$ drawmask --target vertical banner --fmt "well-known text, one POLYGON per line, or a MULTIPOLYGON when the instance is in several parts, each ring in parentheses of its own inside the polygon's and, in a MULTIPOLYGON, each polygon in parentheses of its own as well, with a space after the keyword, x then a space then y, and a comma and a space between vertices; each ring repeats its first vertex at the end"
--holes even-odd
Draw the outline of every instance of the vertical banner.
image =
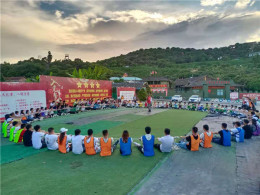
POLYGON ((117 90, 117 97, 118 97, 123 100, 134 100, 135 94, 136 89, 133 87, 118 87, 117 90))
POLYGON ((46 90, 47 104, 49 105, 52 101, 65 100, 67 104, 72 105, 76 99, 95 99, 93 100, 108 98, 112 97, 112 82, 110 81, 96 80, 73 78, 62 77, 48 76, 41 75, 40 78, 40 82, 46 90))
POLYGON ((0 117, 3 118, 6 114, 10 114, 12 112, 24 110, 24 111, 28 110, 31 108, 37 109, 36 108, 46 107, 46 94, 44 90, 27 90, 25 91, 1 91, 0 94, 1 101, 0 108, 0 117))
POLYGON ((239 95, 238 92, 231 92, 230 95, 230 100, 235 100, 239 99, 239 95))

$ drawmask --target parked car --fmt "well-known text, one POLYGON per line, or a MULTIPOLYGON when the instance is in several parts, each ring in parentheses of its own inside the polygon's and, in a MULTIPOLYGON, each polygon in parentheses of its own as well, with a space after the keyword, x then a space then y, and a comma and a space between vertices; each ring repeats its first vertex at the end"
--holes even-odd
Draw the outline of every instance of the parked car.
POLYGON ((181 95, 175 95, 170 99, 173 101, 181 102, 183 99, 181 95))
POLYGON ((200 95, 193 95, 189 98, 189 102, 200 102, 201 100, 202 99, 198 96, 200 95))

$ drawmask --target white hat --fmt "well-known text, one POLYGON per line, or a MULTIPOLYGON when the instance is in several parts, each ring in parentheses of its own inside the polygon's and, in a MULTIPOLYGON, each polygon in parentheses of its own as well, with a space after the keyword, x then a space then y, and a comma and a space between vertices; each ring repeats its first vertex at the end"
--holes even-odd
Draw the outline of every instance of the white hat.
POLYGON ((12 118, 8 118, 7 121, 8 122, 12 121, 14 119, 12 118))
POLYGON ((69 130, 65 128, 61 128, 60 131, 62 133, 67 132, 69 130))

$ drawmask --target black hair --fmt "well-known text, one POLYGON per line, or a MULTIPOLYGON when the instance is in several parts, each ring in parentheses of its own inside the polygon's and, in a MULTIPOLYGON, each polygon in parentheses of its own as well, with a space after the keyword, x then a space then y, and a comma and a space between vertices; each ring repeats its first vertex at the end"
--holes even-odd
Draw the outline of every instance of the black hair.
POLYGON ((30 111, 34 109, 32 108, 30 108, 30 111))
POLYGON ((169 128, 165 128, 164 132, 165 132, 166 135, 170 135, 170 129, 169 128))
POLYGON ((10 115, 8 114, 6 114, 5 117, 6 121, 9 117, 10 119, 10 115))
POLYGON ((193 127, 192 130, 195 134, 196 133, 198 132, 198 128, 197 127, 193 127))
POLYGON ((14 115, 14 112, 13 112, 9 114, 11 115, 10 116, 14 115))
POLYGON ((35 131, 38 131, 40 129, 40 125, 35 125, 34 127, 35 131))
POLYGON ((20 111, 15 111, 15 114, 18 114, 19 112, 20 111))
POLYGON ((21 109, 20 114, 24 114, 24 110, 22 110, 21 109))
POLYGON ((102 132, 103 136, 106 136, 108 134, 108 130, 103 130, 102 132))
POLYGON ((151 127, 147 126, 146 128, 145 126, 145 132, 148 134, 152 133, 151 132, 151 127))
POLYGON ((76 136, 80 134, 81 132, 81 130, 80 129, 76 129, 75 132, 75 134, 76 136))
POLYGON ((27 131, 28 130, 33 126, 31 124, 27 124, 26 127, 27 131))
POLYGON ((241 123, 239 121, 235 121, 237 122, 233 123, 239 127, 241 126, 241 123))
POLYGON ((29 110, 26 110, 26 114, 29 113, 29 110))
POLYGON ((91 136, 93 134, 93 130, 92 129, 88 129, 88 136, 91 136))
POLYGON ((14 126, 18 124, 18 121, 13 121, 15 122, 12 122, 13 127, 14 126))
POLYGON ((203 130, 204 128, 207 132, 209 129, 209 127, 206 123, 204 126, 203 124, 203 130))
POLYGON ((222 123, 222 128, 226 129, 227 128, 227 124, 226 123, 222 123))
POLYGON ((26 124, 21 124, 21 129, 25 128, 26 124))
POLYGON ((254 113, 252 110, 251 115, 255 115, 255 111, 254 113))
POLYGON ((245 124, 249 124, 249 120, 245 119, 244 122, 245 124))
POLYGON ((48 133, 51 133, 54 129, 55 128, 52 127, 48 128, 48 133))

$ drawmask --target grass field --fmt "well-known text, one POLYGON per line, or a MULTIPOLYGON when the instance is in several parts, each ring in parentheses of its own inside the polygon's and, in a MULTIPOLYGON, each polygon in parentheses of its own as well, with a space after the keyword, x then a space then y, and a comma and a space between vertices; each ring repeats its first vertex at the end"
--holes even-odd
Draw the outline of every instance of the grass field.
MULTIPOLYGON (((2 140, 1 143, 1 186, 2 194, 126 194, 156 166, 167 154, 163 154, 156 151, 155 157, 144 157, 133 145, 133 152, 131 156, 121 156, 118 147, 111 157, 89 156, 83 155, 75 155, 72 153, 62 154, 57 151, 48 151, 46 150, 36 151, 31 148, 26 148, 22 145, 8 144, 6 140, 2 140)), ((109 129, 109 135, 113 137, 120 137, 123 130, 127 129, 130 133, 130 136, 135 138, 140 137, 144 134, 144 129, 148 124, 152 129, 152 134, 157 137, 163 135, 163 131, 165 127, 170 128, 173 136, 183 135, 190 131, 191 127, 204 117, 205 113, 187 111, 171 110, 148 116, 137 113, 131 113, 127 108, 118 110, 98 111, 69 116, 61 117, 38 122, 42 127, 42 129, 46 129, 52 125, 58 133, 59 127, 65 127, 69 129, 69 134, 73 133, 74 129, 79 128, 82 130, 82 134, 86 134, 88 128, 93 128, 95 136, 101 136, 102 129, 109 129), (72 120, 75 122, 82 121, 76 125, 64 124, 72 120)))

